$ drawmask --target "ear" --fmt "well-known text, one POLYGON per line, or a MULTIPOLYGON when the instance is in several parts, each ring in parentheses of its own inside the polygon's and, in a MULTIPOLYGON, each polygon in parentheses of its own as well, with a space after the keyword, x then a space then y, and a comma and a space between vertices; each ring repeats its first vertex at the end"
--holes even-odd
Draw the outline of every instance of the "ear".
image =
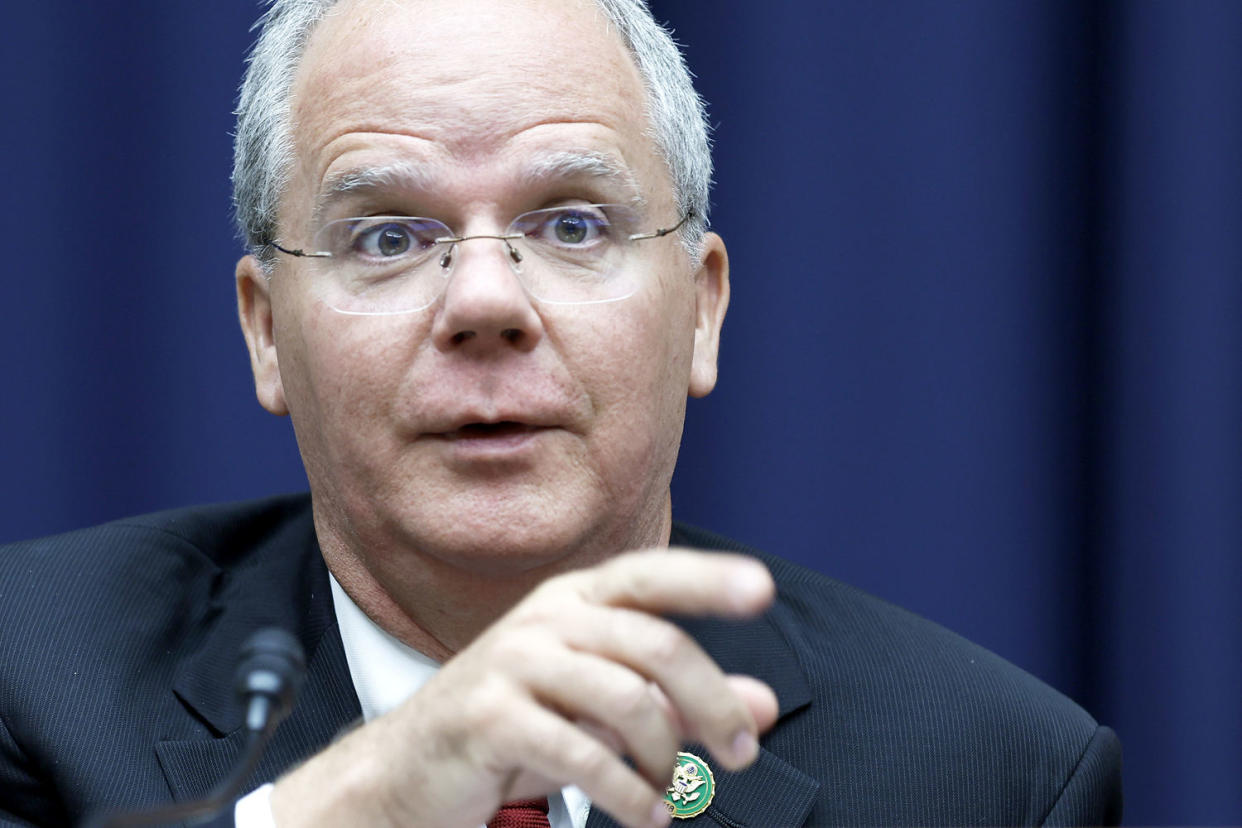
POLYGON ((239 319, 249 351, 257 398, 263 407, 271 413, 282 416, 288 414, 275 346, 269 275, 255 256, 248 255, 239 260, 235 272, 239 319))
POLYGON ((689 392, 692 397, 704 397, 712 391, 716 383, 720 333, 730 297, 728 257, 724 242, 718 234, 709 232, 703 237, 701 262, 695 277, 696 305, 696 320, 689 392))

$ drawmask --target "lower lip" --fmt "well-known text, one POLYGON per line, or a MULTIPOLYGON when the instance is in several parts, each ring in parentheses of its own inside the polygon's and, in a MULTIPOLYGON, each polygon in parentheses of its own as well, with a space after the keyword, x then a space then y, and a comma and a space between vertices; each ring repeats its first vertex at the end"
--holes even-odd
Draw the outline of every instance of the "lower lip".
POLYGON ((513 456, 532 446, 538 436, 548 430, 542 427, 530 426, 508 426, 494 431, 463 429, 439 435, 452 449, 455 454, 481 458, 490 457, 500 458, 513 456))

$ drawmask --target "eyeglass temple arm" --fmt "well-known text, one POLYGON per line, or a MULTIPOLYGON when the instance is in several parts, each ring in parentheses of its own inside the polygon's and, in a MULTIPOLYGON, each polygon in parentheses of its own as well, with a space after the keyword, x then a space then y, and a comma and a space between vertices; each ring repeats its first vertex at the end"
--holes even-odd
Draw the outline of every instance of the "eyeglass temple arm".
POLYGON ((328 258, 332 257, 332 253, 321 251, 306 251, 302 249, 289 249, 284 247, 277 242, 273 240, 266 243, 270 246, 288 255, 299 257, 307 257, 328 258))
POLYGON ((631 241, 657 238, 665 236, 678 230, 689 220, 696 215, 695 209, 691 208, 684 214, 677 224, 667 228, 662 228, 650 233, 640 234, 632 234, 628 237, 631 241))

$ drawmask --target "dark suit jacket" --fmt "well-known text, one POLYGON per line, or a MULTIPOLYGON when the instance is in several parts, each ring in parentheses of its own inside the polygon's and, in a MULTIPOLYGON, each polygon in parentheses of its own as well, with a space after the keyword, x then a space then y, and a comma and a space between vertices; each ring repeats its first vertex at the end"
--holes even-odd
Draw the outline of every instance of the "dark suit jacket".
MULTIPOLYGON (((251 783, 257 785, 318 750, 361 715, 346 663, 305 495, 155 514, 0 549, 0 824, 69 825, 102 806, 124 808, 201 796, 231 768, 245 734, 231 685, 239 645, 255 628, 281 625, 302 639, 309 669, 296 709, 279 728, 251 783)), ((745 549, 769 565, 780 588, 777 603, 762 619, 749 622, 686 620, 684 625, 726 671, 753 674, 773 686, 780 701, 780 717, 754 766, 740 774, 717 771, 717 798, 699 821, 719 825, 884 824, 1057 824, 1114 822, 1120 817, 1120 759, 1117 738, 1074 704, 1015 667, 938 626, 806 569, 745 549)), ((678 525, 673 544, 741 550, 728 540, 678 525)), ((603 814, 592 812, 591 825, 611 824, 603 814)))

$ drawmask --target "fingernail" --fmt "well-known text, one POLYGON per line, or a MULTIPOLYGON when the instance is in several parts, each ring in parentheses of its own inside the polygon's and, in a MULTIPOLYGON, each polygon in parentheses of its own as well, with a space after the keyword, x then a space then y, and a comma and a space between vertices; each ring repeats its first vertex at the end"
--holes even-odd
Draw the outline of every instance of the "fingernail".
POLYGON ((747 764, 753 762, 757 755, 758 751, 758 744, 754 735, 747 730, 742 730, 735 737, 732 744, 732 751, 735 759, 740 763, 747 764))
POLYGON ((663 828, 671 823, 671 817, 668 808, 662 799, 653 808, 651 814, 651 820, 650 824, 655 828, 663 828))

